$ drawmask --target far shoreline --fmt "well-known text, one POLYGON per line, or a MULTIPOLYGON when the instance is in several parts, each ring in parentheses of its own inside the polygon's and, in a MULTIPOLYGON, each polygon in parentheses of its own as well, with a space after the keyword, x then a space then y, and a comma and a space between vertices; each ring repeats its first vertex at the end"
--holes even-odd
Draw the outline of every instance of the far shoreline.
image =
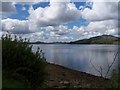
POLYGON ((41 44, 50 45, 52 44, 57 45, 120 45, 120 44, 65 44, 67 43, 63 44, 57 43, 59 44, 53 43, 28 43, 30 44, 37 45, 41 44))
POLYGON ((116 44, 114 45, 118 44, 119 45, 120 44, 119 39, 120 41, 120 37, 116 37, 111 35, 100 35, 102 36, 97 36, 84 39, 73 41, 62 41, 48 42, 40 41, 32 42, 29 43, 33 44, 105 44, 110 45, 108 44, 112 45, 110 44, 116 44))

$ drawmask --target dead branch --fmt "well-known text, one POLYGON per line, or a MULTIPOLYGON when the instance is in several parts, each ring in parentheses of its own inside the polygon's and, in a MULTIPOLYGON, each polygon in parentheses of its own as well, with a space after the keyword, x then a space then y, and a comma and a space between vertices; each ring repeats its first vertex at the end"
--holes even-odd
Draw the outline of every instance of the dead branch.
POLYGON ((114 56, 113 63, 112 61, 111 66, 110 64, 106 73, 105 78, 106 78, 109 72, 115 61, 119 52, 119 49, 116 54, 114 56))
POLYGON ((103 77, 102 72, 102 68, 100 66, 101 71, 96 68, 91 61, 90 59, 90 62, 92 66, 101 76, 102 77, 103 77))
MULTIPOLYGON (((106 73, 105 78, 106 78, 111 68, 115 62, 117 57, 118 54, 119 56, 119 52, 120 48, 118 48, 118 51, 114 54, 114 58, 111 64, 109 66, 109 63, 107 61, 108 69, 106 73)), ((92 66, 101 76, 102 78, 103 76, 103 72, 102 71, 103 69, 100 65, 100 70, 95 67, 91 61, 90 59, 90 62, 92 66)), ((119 60, 118 61, 119 63, 119 60)))

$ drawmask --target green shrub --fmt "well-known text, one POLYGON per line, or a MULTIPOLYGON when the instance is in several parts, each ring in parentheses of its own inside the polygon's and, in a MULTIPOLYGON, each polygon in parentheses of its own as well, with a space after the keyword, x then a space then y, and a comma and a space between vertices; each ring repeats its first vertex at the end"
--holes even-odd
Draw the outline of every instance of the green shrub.
POLYGON ((111 80, 110 84, 111 88, 118 88, 120 90, 120 68, 119 66, 118 70, 113 70, 111 80))
POLYGON ((7 34, 2 36, 2 68, 3 72, 5 72, 9 73, 11 77, 17 79, 15 78, 19 78, 23 79, 29 83, 30 83, 31 87, 35 88, 39 86, 40 87, 41 87, 45 79, 46 72, 45 71, 45 67, 46 65, 45 60, 43 55, 42 50, 41 51, 38 47, 38 49, 34 54, 32 51, 32 45, 30 45, 27 43, 25 43, 30 41, 26 39, 23 40, 20 36, 18 39, 15 35, 15 39, 11 38, 11 35, 7 34))

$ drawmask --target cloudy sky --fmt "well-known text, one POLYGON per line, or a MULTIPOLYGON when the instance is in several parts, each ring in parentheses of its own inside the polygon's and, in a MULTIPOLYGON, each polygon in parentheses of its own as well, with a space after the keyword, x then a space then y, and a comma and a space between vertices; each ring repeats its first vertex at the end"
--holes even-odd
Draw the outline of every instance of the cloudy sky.
POLYGON ((101 2, 96 2, 96 0, 82 0, 82 2, 70 2, 66 0, 66 2, 61 2, 61 0, 51 0, 48 2, 43 2, 45 0, 40 0, 41 2, 37 2, 35 1, 37 0, 33 0, 33 2, 16 2, 12 0, 14 2, 2 2, 2 9, 0 10, 1 22, 2 32, 4 32, 8 31, 19 36, 21 36, 24 38, 30 38, 31 41, 35 41, 52 42, 66 42, 73 41, 86 38, 97 36, 105 34, 110 35, 115 35, 115 37, 118 33, 118 2, 116 2, 120 0, 114 0, 114 2, 109 2, 112 0, 98 0, 101 2))

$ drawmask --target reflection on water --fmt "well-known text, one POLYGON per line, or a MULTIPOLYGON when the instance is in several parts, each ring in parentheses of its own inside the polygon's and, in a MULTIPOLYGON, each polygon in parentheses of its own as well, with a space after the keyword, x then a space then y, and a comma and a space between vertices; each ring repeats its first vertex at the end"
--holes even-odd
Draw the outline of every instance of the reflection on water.
MULTIPOLYGON (((114 58, 114 54, 117 52, 118 48, 118 46, 116 45, 79 45, 71 44, 73 45, 67 44, 39 44, 37 45, 33 45, 33 49, 34 51, 39 47, 43 50, 45 57, 48 62, 58 64, 72 69, 80 71, 89 73, 95 75, 99 76, 100 75, 95 69, 94 67, 93 69, 92 63, 99 71, 101 66, 102 68, 103 75, 105 75, 108 68, 108 64, 110 65, 112 62, 114 58), (90 62, 91 59, 91 64, 90 62)), ((112 69, 116 69, 117 67, 118 62, 118 58, 115 59, 117 59, 114 64, 112 68, 112 69)), ((110 72, 109 75, 106 77, 110 77, 110 72)))

